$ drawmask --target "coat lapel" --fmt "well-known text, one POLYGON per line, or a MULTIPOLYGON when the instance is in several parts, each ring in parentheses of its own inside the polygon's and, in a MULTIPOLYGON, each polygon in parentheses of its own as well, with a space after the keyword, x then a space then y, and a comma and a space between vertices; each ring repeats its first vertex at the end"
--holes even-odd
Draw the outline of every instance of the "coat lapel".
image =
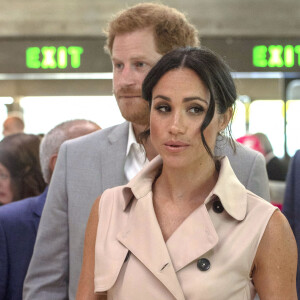
POLYGON ((46 199, 48 191, 48 187, 47 185, 43 193, 35 198, 34 201, 31 202, 31 208, 33 216, 32 220, 34 224, 35 232, 37 232, 40 220, 44 206, 46 199))
POLYGON ((205 204, 203 204, 194 211, 177 229, 167 241, 167 246, 176 272, 195 260, 202 256, 207 252, 213 248, 218 242, 218 236, 213 224, 211 220, 205 204))
POLYGON ((127 180, 124 173, 124 166, 126 157, 126 153, 128 136, 128 122, 126 122, 117 126, 108 136, 108 143, 104 149, 102 149, 101 161, 101 165, 102 179, 103 190, 116 186, 126 184, 127 180))
POLYGON ((165 243, 155 214, 152 202, 152 192, 149 192, 148 194, 134 202, 130 214, 128 224, 121 233, 117 236, 118 240, 150 270, 153 274, 173 295, 177 300, 183 300, 184 296, 181 287, 179 283, 171 260, 165 243))

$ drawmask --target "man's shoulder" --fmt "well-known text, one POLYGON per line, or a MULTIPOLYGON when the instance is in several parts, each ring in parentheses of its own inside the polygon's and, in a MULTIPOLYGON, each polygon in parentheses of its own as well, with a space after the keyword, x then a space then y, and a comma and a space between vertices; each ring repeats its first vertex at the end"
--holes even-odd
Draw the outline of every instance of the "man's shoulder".
POLYGON ((7 223, 7 222, 15 224, 17 223, 25 218, 26 219, 30 218, 30 215, 38 203, 39 200, 41 199, 39 194, 39 196, 32 197, 24 199, 4 205, 4 206, 0 207, 0 221, 3 222, 7 223))
POLYGON ((294 163, 299 164, 300 164, 300 150, 297 150, 294 155, 293 160, 294 163))
POLYGON ((81 147, 83 148, 90 149, 88 148, 94 149, 95 146, 99 146, 108 144, 110 141, 114 141, 120 138, 124 138, 128 136, 128 122, 124 122, 124 123, 113 126, 103 129, 97 131, 84 136, 83 136, 64 142, 65 146, 75 148, 81 147))
POLYGON ((225 137, 218 141, 217 144, 216 149, 219 154, 217 155, 227 155, 230 160, 232 159, 245 160, 243 159, 253 160, 259 157, 263 158, 263 155, 260 153, 235 141, 232 141, 232 146, 231 144, 230 139, 225 137))

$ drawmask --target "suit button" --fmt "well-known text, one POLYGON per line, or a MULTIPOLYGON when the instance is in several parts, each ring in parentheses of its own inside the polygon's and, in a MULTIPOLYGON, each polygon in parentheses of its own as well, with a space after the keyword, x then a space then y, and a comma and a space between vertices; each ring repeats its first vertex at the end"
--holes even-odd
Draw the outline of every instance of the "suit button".
POLYGON ((210 262, 209 260, 205 258, 202 258, 198 260, 197 265, 198 269, 201 271, 206 271, 210 269, 210 262))
POLYGON ((213 202, 213 211, 216 213, 222 213, 224 210, 223 206, 220 200, 217 200, 213 202))

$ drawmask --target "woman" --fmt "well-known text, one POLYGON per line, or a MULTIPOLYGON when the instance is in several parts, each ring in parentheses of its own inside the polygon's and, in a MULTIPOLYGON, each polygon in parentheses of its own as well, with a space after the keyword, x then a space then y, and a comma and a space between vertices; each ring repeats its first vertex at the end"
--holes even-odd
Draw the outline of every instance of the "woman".
POLYGON ((0 205, 5 204, 32 196, 38 195, 42 193, 46 185, 43 179, 39 161, 39 150, 40 138, 35 135, 31 134, 18 133, 5 137, 0 143, 0 205))
POLYGON ((228 68, 222 60, 208 50, 197 48, 175 50, 164 56, 148 74, 143 85, 143 96, 150 104, 150 140, 159 154, 132 180, 125 186, 108 190, 95 202, 87 225, 83 263, 77 299, 182 299, 229 300, 254 299, 257 290, 261 299, 297 299, 295 285, 297 256, 295 241, 289 225, 278 209, 247 190, 237 179, 226 157, 214 157, 215 141, 226 128, 232 116, 232 110, 236 97, 235 87, 228 68))

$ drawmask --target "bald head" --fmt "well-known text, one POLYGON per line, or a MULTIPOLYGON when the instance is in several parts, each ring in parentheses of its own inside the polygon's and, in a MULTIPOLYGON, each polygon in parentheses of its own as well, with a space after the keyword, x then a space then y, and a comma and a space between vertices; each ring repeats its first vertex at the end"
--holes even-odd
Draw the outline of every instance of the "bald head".
POLYGON ((4 121, 3 126, 3 136, 7 136, 13 134, 19 133, 23 133, 24 131, 24 124, 23 119, 17 116, 10 116, 4 121))
POLYGON ((56 160, 61 144, 67 140, 73 139, 93 132, 101 129, 101 127, 95 123, 87 120, 78 119, 64 122, 58 125, 51 130, 46 134, 42 140, 40 147, 40 161, 44 179, 46 183, 50 183, 51 176, 53 172, 56 160))

